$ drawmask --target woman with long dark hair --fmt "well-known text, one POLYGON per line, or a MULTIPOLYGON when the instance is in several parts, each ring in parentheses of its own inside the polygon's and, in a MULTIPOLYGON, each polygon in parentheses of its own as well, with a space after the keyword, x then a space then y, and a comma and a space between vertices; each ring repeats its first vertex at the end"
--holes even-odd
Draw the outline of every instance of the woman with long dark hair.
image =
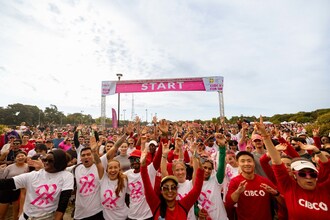
POLYGON ((163 219, 170 220, 187 219, 187 214, 188 212, 197 200, 202 188, 203 182, 204 170, 200 168, 201 166, 198 158, 193 158, 194 169, 198 169, 195 183, 191 191, 180 200, 176 200, 179 180, 178 182, 177 177, 171 175, 165 177, 161 180, 160 189, 160 195, 157 194, 152 187, 149 177, 146 164, 146 159, 147 151, 143 151, 141 158, 141 174, 144 186, 145 193, 146 199, 153 214, 153 219, 163 219))

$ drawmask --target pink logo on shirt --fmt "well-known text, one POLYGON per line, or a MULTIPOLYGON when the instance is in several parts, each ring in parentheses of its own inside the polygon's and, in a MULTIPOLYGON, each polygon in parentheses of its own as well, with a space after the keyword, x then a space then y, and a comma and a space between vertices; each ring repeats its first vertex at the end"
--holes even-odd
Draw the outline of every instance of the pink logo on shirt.
POLYGON ((175 199, 180 200, 185 197, 188 193, 185 193, 181 195, 180 193, 177 194, 177 198, 175 199))
POLYGON ((38 187, 36 191, 35 191, 38 196, 36 199, 31 202, 32 205, 39 206, 44 206, 54 201, 54 197, 53 196, 55 193, 57 188, 56 184, 53 184, 49 185, 45 184, 38 187))
POLYGON ((94 191, 96 186, 94 182, 95 182, 95 178, 94 174, 89 174, 89 175, 81 177, 79 182, 82 186, 79 192, 80 193, 85 196, 92 194, 94 191))
POLYGON ((130 183, 129 186, 131 190, 131 194, 130 199, 131 197, 132 201, 137 202, 141 201, 143 195, 142 188, 142 183, 139 181, 135 182, 137 183, 130 183))
POLYGON ((103 194, 105 200, 101 203, 107 208, 110 208, 111 209, 116 207, 117 206, 116 202, 119 198, 120 197, 113 198, 113 193, 116 196, 113 192, 112 190, 106 190, 104 194, 104 196, 103 194))
POLYGON ((212 191, 211 190, 207 190, 206 193, 202 191, 200 194, 199 198, 198 200, 203 208, 208 211, 211 207, 214 204, 208 199, 208 195, 211 195, 212 193, 212 191))

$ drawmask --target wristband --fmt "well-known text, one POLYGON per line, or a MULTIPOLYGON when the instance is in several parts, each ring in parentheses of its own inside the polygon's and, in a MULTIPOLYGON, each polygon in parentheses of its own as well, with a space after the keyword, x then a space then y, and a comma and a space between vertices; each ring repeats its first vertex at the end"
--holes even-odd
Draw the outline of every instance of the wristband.
POLYGON ((320 151, 313 153, 317 155, 322 153, 320 150, 318 150, 320 151))
POLYGON ((125 133, 127 137, 128 135, 129 137, 130 133, 125 133))

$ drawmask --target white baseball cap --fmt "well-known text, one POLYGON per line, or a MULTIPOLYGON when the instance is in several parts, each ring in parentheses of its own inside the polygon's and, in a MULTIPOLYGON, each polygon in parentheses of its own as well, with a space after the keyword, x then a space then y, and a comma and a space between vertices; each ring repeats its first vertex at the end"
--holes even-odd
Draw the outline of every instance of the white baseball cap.
POLYGON ((295 170, 296 171, 297 171, 307 168, 311 169, 317 172, 318 172, 318 171, 315 166, 312 162, 308 160, 303 158, 299 158, 299 159, 291 163, 291 169, 295 170))

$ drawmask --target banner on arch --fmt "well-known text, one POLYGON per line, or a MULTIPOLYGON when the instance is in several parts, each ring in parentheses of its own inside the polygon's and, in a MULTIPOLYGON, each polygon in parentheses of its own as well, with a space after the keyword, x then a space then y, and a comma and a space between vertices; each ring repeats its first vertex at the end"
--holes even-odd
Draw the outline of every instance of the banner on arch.
POLYGON ((223 91, 223 76, 214 76, 212 77, 205 77, 187 78, 165 79, 141 80, 103 81, 102 82, 102 96, 112 95, 118 93, 128 93, 151 92, 155 92, 178 91, 223 91))

